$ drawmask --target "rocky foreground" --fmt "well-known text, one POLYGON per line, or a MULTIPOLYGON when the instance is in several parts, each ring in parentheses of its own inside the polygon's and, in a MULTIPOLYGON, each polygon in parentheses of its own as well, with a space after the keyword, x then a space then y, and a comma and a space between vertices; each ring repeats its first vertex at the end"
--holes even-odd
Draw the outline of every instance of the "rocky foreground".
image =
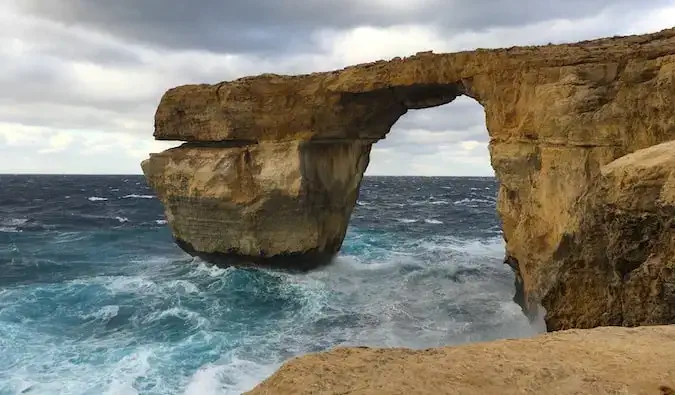
POLYGON ((290 395, 329 394, 372 395, 376 394, 403 395, 477 394, 484 395, 532 394, 551 395, 584 394, 675 395, 675 326, 652 326, 635 328, 601 327, 596 329, 559 331, 530 339, 506 340, 416 351, 403 349, 340 348, 327 352, 303 356, 287 362, 272 376, 247 394, 252 395, 290 395))

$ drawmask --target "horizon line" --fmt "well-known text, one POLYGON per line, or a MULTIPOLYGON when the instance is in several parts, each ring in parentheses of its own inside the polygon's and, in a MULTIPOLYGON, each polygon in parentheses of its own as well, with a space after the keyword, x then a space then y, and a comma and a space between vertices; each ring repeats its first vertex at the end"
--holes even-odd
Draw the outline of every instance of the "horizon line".
MULTIPOLYGON (((137 176, 144 177, 144 174, 134 173, 10 173, 6 173, 0 172, 0 176, 137 176)), ((385 174, 365 175, 362 177, 444 177, 467 178, 495 178, 495 176, 479 175, 391 175, 385 174)))

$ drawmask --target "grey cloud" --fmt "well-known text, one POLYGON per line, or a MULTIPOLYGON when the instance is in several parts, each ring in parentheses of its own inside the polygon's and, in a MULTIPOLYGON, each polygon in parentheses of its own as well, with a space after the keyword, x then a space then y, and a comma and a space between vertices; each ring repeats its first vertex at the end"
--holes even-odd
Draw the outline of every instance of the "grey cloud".
POLYGON ((137 42, 145 42, 171 48, 194 48, 232 52, 258 52, 279 53, 311 49, 309 35, 319 29, 343 29, 366 25, 379 27, 414 23, 437 27, 450 32, 464 30, 482 31, 487 28, 508 27, 554 19, 574 19, 594 15, 606 9, 611 9, 618 14, 668 4, 668 0, 574 0, 560 1, 520 0, 517 6, 510 0, 430 0, 422 7, 400 10, 394 5, 383 2, 379 4, 364 0, 286 0, 282 1, 254 0, 239 1, 203 0, 197 3, 180 0, 22 0, 16 4, 22 9, 37 16, 66 24, 76 24, 137 42))
POLYGON ((0 120, 9 123, 14 123, 22 125, 64 130, 84 130, 95 129, 113 133, 118 132, 149 136, 152 135, 154 107, 147 103, 132 113, 100 109, 78 105, 62 104, 32 101, 27 99, 23 103, 0 100, 0 120), (137 128, 130 128, 124 124, 130 119, 140 122, 141 126, 137 128))
POLYGON ((443 132, 461 130, 465 130, 477 126, 485 127, 485 115, 484 110, 480 104, 471 98, 461 97, 452 102, 438 107, 416 110, 411 110, 401 117, 395 125, 396 128, 403 129, 421 129, 436 132, 443 132))

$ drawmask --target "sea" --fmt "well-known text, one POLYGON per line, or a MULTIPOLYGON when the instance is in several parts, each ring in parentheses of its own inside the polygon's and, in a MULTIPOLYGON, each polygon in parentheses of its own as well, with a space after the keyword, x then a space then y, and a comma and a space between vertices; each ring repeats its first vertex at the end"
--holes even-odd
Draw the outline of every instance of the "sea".
POLYGON ((163 394, 238 394, 250 390, 292 357, 342 346, 407 347, 418 349, 506 338, 528 337, 544 331, 543 326, 529 323, 513 300, 515 276, 503 262, 504 242, 495 206, 498 183, 494 178, 415 177, 365 177, 341 252, 331 265, 303 274, 269 270, 216 267, 186 254, 174 244, 160 204, 142 176, 0 175, 0 394, 163 394))

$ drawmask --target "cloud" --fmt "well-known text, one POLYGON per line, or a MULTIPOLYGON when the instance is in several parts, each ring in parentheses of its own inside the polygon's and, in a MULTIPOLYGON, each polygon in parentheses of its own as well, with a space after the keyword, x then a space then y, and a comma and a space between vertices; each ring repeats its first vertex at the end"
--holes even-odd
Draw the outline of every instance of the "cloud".
POLYGON ((16 5, 24 12, 64 24, 79 25, 133 42, 149 43, 177 49, 203 49, 236 53, 271 52, 279 53, 297 50, 314 50, 306 40, 307 36, 320 29, 349 30, 365 26, 384 28, 399 25, 436 26, 441 32, 452 33, 469 30, 477 32, 492 28, 510 28, 557 19, 575 20, 607 10, 618 15, 635 10, 668 5, 669 1, 605 0, 577 0, 555 1, 521 0, 517 3, 499 0, 353 0, 291 0, 279 1, 257 0, 237 1, 203 0, 195 4, 181 0, 67 0, 20 0, 16 5))
POLYGON ((0 122, 0 155, 3 173, 53 173, 88 174, 140 174, 140 162, 147 157, 147 153, 160 151, 179 144, 176 142, 159 142, 148 139, 140 139, 132 135, 118 134, 87 130, 71 131, 55 131, 51 128, 24 126, 10 123, 0 122))
MULTIPOLYGON (((602 0, 537 1, 523 0, 515 8, 512 2, 493 0, 347 0, 339 2, 326 0, 244 1, 205 0, 195 4, 179 0, 0 0, 0 168, 0 172, 140 172, 139 163, 150 152, 170 146, 152 140, 153 118, 158 101, 165 90, 176 85, 205 82, 212 83, 265 72, 290 74, 332 70, 356 63, 407 55, 424 50, 444 52, 479 48, 575 41, 608 35, 642 33, 668 28, 675 19, 675 7, 670 1, 602 0)), ((409 111, 374 149, 368 174, 492 174, 487 151, 488 138, 482 107, 471 99, 461 98, 438 108, 409 111)))

